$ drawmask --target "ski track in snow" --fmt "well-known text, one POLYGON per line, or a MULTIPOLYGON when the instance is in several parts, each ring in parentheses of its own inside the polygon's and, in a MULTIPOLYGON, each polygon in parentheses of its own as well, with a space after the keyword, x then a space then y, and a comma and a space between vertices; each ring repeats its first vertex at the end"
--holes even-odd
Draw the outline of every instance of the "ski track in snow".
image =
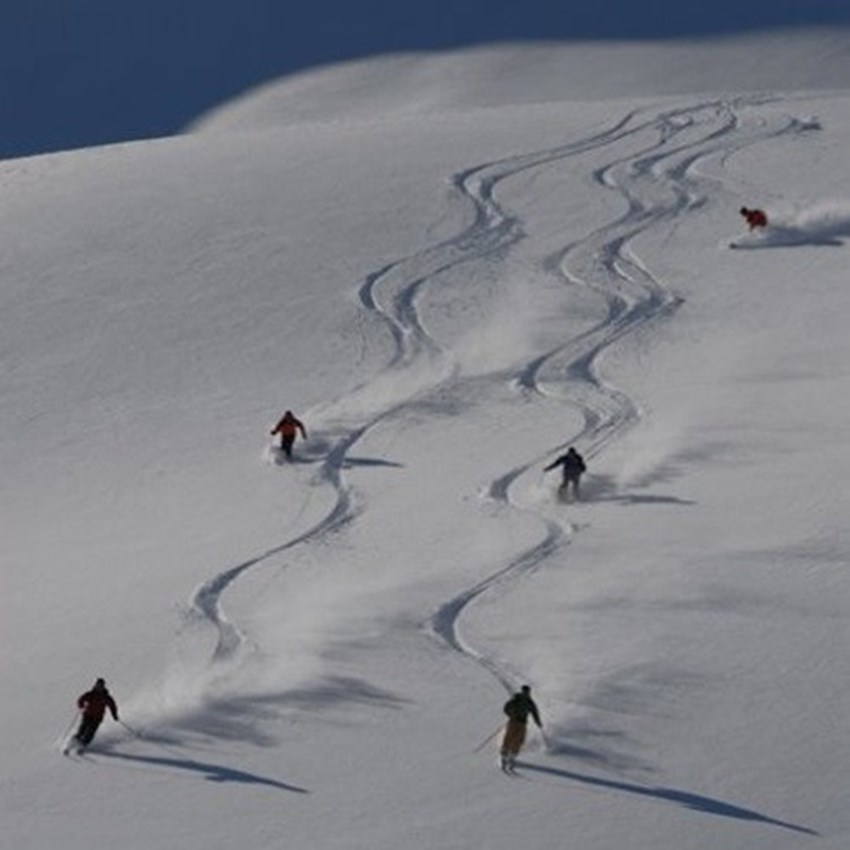
MULTIPOLYGON (((538 543, 503 562, 492 574, 441 604, 424 625, 427 633, 482 666, 510 691, 517 678, 502 662, 473 646, 461 633, 460 620, 469 606, 491 591, 529 575, 571 540, 576 528, 564 519, 554 520, 512 498, 512 487, 525 473, 568 444, 581 442, 589 459, 640 418, 639 410, 627 394, 606 384, 597 366, 601 354, 625 335, 673 313, 681 301, 641 260, 633 248, 636 238, 656 228, 677 224, 681 216, 707 202, 706 185, 722 191, 722 178, 700 174, 701 167, 713 162, 722 175, 726 160, 736 151, 803 128, 792 117, 743 121, 742 112, 776 99, 764 97, 700 102, 657 112, 648 108, 628 113, 607 130, 546 150, 517 155, 465 169, 451 178, 454 189, 472 211, 472 221, 461 233, 385 265, 365 277, 356 290, 362 310, 380 319, 393 339, 394 350, 382 373, 312 412, 312 418, 335 422, 330 446, 316 476, 335 490, 336 501, 326 516, 306 530, 212 577, 193 593, 191 609, 218 630, 213 663, 234 657, 248 639, 227 617, 222 606, 223 593, 246 572, 299 546, 316 542, 355 519, 363 508, 343 472, 350 449, 378 424, 464 381, 450 355, 429 334, 420 317, 418 304, 438 277, 461 265, 502 255, 527 236, 521 220, 502 208, 495 194, 500 183, 516 175, 610 148, 614 157, 591 174, 601 190, 618 192, 628 206, 621 216, 544 258, 544 267, 567 285, 587 287, 603 298, 607 312, 596 326, 521 365, 508 379, 517 392, 530 396, 554 397, 580 410, 585 424, 569 441, 503 474, 491 483, 484 496, 492 502, 537 516, 545 532, 538 543), (408 385, 413 389, 382 403, 381 382, 389 379, 397 387, 408 385), (618 143, 647 140, 635 153, 617 154, 618 143)), ((497 373, 490 380, 503 382, 506 375, 497 373)))
MULTIPOLYGON (((796 119, 780 120, 776 126, 760 119, 751 127, 744 125, 738 110, 768 101, 763 99, 702 102, 644 117, 641 113, 632 113, 611 130, 582 142, 542 154, 505 161, 488 167, 498 174, 489 180, 487 194, 477 198, 482 205, 496 204, 492 190, 495 183, 525 169, 616 144, 629 137, 649 134, 655 137, 640 151, 612 160, 592 173, 598 186, 618 192, 628 203, 625 214, 545 259, 545 267, 571 284, 588 287, 604 297, 608 314, 598 325, 557 347, 534 357, 514 375, 514 384, 524 393, 557 396, 582 411, 584 427, 558 450, 578 441, 588 446, 584 454, 591 458, 639 419, 638 408, 626 394, 607 385, 597 368, 600 355, 626 334, 673 313, 683 300, 664 285, 640 259, 632 246, 636 238, 708 202, 698 168, 718 156, 724 163, 732 153, 790 132, 806 130, 796 119)), ((529 574, 570 541, 576 529, 566 521, 556 521, 538 514, 546 530, 541 542, 514 557, 491 575, 442 604, 428 622, 427 628, 453 648, 485 667, 509 692, 515 688, 518 677, 506 669, 506 665, 471 645, 462 635, 458 623, 467 607, 492 590, 529 574)), ((492 481, 486 497, 515 509, 539 513, 523 507, 510 496, 513 483, 543 459, 537 457, 492 481)))

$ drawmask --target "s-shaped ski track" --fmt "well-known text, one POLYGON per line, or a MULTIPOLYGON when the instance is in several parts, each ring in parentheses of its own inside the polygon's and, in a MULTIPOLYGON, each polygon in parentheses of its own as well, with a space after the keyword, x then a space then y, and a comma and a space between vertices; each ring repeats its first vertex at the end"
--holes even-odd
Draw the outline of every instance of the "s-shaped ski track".
POLYGON ((566 520, 549 518, 511 495, 524 475, 556 451, 576 442, 586 446, 585 455, 591 459, 641 418, 638 406, 625 392, 608 385, 600 373, 600 356, 628 334, 673 315, 684 300, 656 275, 636 251, 635 240, 659 228, 675 229, 687 213, 710 202, 709 188, 717 188, 717 181, 700 176, 700 167, 714 159, 724 160, 737 151, 802 129, 795 119, 743 121, 739 112, 771 100, 762 98, 702 101, 662 110, 630 112, 609 132, 563 147, 469 170, 468 175, 489 174, 476 201, 489 218, 509 220, 509 213, 499 210, 493 189, 494 183, 521 170, 577 158, 588 151, 611 150, 611 160, 590 172, 600 190, 618 192, 626 202, 625 213, 543 259, 543 266, 570 286, 584 286, 601 296, 606 307, 603 319, 585 332, 535 356, 513 374, 512 382, 526 398, 553 396, 578 409, 585 423, 579 432, 557 447, 497 477, 486 490, 486 500, 539 517, 545 531, 540 542, 506 560, 489 576, 443 603, 429 619, 425 628, 449 646, 482 666, 510 692, 519 676, 463 635, 459 622, 472 605, 496 589, 530 576, 540 565, 571 541, 577 529, 566 520), (620 143, 646 137, 648 141, 634 153, 618 154, 620 143))

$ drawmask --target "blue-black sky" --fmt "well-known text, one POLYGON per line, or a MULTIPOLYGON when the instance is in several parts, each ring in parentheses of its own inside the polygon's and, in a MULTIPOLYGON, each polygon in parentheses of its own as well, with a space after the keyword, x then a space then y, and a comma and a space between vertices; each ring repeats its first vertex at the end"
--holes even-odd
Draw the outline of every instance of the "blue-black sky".
POLYGON ((302 0, 6 0, 0 16, 0 158, 173 133, 213 106, 263 82, 325 63, 397 51, 442 49, 501 41, 654 38, 703 35, 802 25, 850 24, 850 0, 475 0, 302 0))

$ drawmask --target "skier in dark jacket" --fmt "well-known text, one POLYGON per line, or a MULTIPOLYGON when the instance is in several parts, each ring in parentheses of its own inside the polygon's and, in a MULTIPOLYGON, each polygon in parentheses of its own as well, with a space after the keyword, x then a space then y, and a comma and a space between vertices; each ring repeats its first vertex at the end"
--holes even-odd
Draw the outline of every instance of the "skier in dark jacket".
POLYGON ((528 718, 530 714, 538 728, 543 729, 538 709, 531 695, 531 690, 528 685, 524 685, 519 692, 515 693, 505 704, 503 710, 508 717, 500 752, 502 770, 509 771, 514 770, 516 759, 520 752, 525 740, 528 718))
POLYGON ((298 432, 300 431, 302 438, 306 440, 307 436, 306 430, 302 422, 295 417, 291 411, 287 410, 275 427, 271 432, 272 436, 280 434, 281 443, 280 447, 285 453, 287 459, 291 459, 292 453, 292 448, 298 432))
POLYGON ((104 679, 98 678, 91 690, 81 695, 76 702, 82 713, 80 725, 74 739, 81 749, 92 742, 108 708, 114 720, 118 721, 118 708, 113 698, 107 689, 104 679))
POLYGON ((547 472, 561 465, 563 478, 559 490, 560 495, 566 499, 570 485, 572 485, 573 495, 577 501, 580 497, 580 476, 587 470, 584 460, 574 447, 570 447, 566 454, 559 457, 543 470, 547 472))

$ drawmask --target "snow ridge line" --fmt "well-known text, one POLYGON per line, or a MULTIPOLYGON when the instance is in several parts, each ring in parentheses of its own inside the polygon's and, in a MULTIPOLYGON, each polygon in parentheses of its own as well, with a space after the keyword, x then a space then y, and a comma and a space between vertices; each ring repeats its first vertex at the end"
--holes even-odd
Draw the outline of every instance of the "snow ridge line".
MULTIPOLYGON (((607 315, 598 325, 550 351, 534 357, 512 380, 516 387, 529 394, 548 395, 543 372, 551 374, 547 383, 563 385, 563 400, 580 408, 586 424, 573 441, 592 440, 587 456, 592 456, 640 418, 638 408, 626 394, 608 386, 597 371, 600 355, 624 336, 653 321, 670 315, 684 301, 658 280, 632 249, 633 240, 647 231, 707 203, 695 175, 699 164, 711 156, 736 150, 800 128, 794 120, 776 130, 741 133, 741 123, 734 106, 747 103, 743 100, 731 104, 724 101, 702 102, 659 113, 630 127, 638 113, 628 114, 612 132, 571 147, 575 154, 617 143, 628 136, 647 131, 657 132, 659 138, 641 151, 612 161, 592 173, 595 181, 602 187, 617 191, 627 200, 627 210, 621 217, 569 245, 545 261, 544 266, 562 276, 567 283, 586 286, 598 292, 607 301, 607 315), (697 136, 671 148, 671 142, 697 129, 697 136), (648 189, 657 189, 657 183, 670 198, 657 200, 648 189), (709 123, 709 133, 700 131, 703 123, 709 123)), ((533 513, 544 522, 546 532, 542 542, 515 557, 488 577, 442 604, 426 623, 427 630, 489 671, 509 691, 515 686, 510 676, 491 658, 462 639, 458 624, 467 607, 494 588, 528 575, 570 540, 575 527, 533 513)), ((485 494, 489 499, 529 513, 510 497, 511 486, 542 459, 538 458, 512 470, 491 483, 485 494)), ((548 153, 528 156, 528 164, 551 162, 548 153)), ((493 204, 492 182, 479 203, 493 204)))

